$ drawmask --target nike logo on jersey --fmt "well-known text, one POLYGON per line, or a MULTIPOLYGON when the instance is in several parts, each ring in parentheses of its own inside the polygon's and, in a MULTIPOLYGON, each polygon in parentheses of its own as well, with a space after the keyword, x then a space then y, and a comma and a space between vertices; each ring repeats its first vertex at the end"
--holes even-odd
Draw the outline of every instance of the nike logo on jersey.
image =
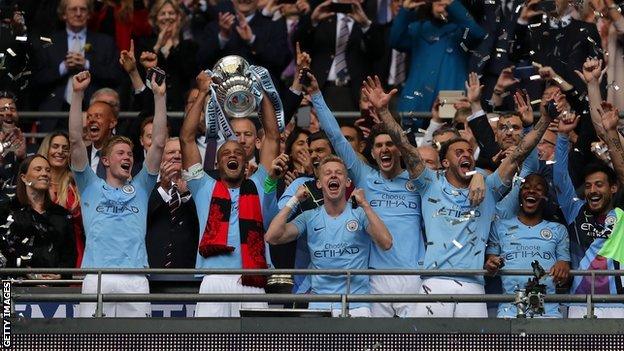
POLYGON ((374 180, 373 183, 376 184, 383 184, 383 181, 379 180, 374 180))
POLYGON ((315 226, 314 230, 317 231, 324 229, 326 227, 322 227, 316 228, 315 226))

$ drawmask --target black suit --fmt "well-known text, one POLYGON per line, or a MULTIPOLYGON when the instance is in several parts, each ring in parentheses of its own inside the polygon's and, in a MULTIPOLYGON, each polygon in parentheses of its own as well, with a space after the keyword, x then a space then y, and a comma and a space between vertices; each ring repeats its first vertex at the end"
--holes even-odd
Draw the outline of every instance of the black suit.
MULTIPOLYGON (((33 84, 41 93, 41 103, 39 109, 43 111, 59 111, 63 110, 66 85, 70 76, 78 72, 69 71, 61 76, 59 70, 59 66, 65 59, 68 49, 67 30, 56 31, 52 36, 52 44, 46 47, 42 47, 37 50, 37 66, 36 73, 33 78, 33 84)), ((89 71, 91 75, 91 82, 85 93, 84 104, 88 103, 92 93, 103 87, 115 88, 120 81, 120 74, 117 50, 112 38, 103 34, 87 31, 85 43, 85 59, 89 61, 89 71)), ((46 126, 42 126, 42 132, 47 132, 62 126, 46 123, 46 126)))
POLYGON ((229 40, 221 49, 218 36, 219 30, 218 21, 210 22, 204 32, 203 38, 199 42, 198 62, 202 68, 212 68, 216 61, 226 55, 238 55, 243 57, 251 64, 264 67, 270 72, 275 83, 279 82, 280 75, 292 58, 287 43, 287 30, 285 20, 272 21, 272 19, 262 16, 258 10, 249 23, 256 40, 250 45, 241 39, 236 29, 236 22, 232 27, 229 40))
MULTIPOLYGON (((363 32, 361 27, 358 23, 354 22, 348 41, 345 55, 348 73, 350 77, 349 91, 354 104, 358 106, 361 85, 362 79, 373 72, 373 61, 383 54, 383 34, 378 25, 373 22, 367 32, 363 32)), ((312 59, 311 69, 322 89, 325 85, 335 56, 337 25, 337 16, 331 17, 319 23, 315 28, 312 24, 311 19, 308 15, 301 17, 295 32, 295 37, 305 51, 309 53, 312 59)))
POLYGON ((192 198, 187 201, 182 203, 179 209, 179 219, 177 223, 172 223, 170 219, 170 212, 168 204, 163 199, 158 190, 161 184, 157 184, 151 194, 148 204, 148 209, 146 243, 149 265, 152 268, 164 268, 166 260, 166 249, 169 243, 172 243, 172 263, 168 268, 194 268, 195 264, 199 238, 198 229, 199 226, 194 202, 192 198))
MULTIPOLYGON (((519 57, 551 67, 565 80, 571 84, 582 93, 586 91, 586 85, 573 70, 582 70, 583 64, 588 57, 602 57, 601 39, 597 31, 596 25, 572 19, 569 25, 562 28, 551 28, 548 22, 533 26, 519 26, 516 32, 516 40, 517 50, 514 51, 519 57)), ((530 21, 537 21, 542 18, 537 16, 530 21)), ((603 91, 606 82, 603 81, 603 91)))

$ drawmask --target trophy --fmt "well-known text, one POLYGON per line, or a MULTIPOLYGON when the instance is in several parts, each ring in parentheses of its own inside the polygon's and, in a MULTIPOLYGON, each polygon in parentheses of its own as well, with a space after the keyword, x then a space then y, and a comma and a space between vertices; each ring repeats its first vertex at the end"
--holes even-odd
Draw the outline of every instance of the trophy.
POLYGON ((219 103, 228 117, 236 118, 247 117, 257 109, 257 99, 254 93, 254 86, 255 80, 249 75, 249 64, 244 58, 234 55, 222 57, 216 64, 213 69, 212 74, 213 83, 216 84, 216 96, 219 103))

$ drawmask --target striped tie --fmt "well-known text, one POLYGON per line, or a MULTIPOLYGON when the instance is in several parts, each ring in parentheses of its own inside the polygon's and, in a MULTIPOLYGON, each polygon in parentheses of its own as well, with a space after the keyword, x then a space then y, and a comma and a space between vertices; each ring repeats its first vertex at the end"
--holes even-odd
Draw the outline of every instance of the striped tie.
MULTIPOLYGON (((178 189, 177 184, 173 183, 171 190, 171 198, 168 203, 170 215, 171 224, 173 227, 177 227, 178 217, 179 213, 178 213, 181 203, 181 197, 178 189)), ((169 268, 171 266, 173 259, 173 246, 171 240, 170 240, 165 250, 165 268, 169 268)), ((171 232, 176 232, 176 230, 172 230, 171 232)))
POLYGON ((349 18, 346 16, 342 18, 340 25, 339 34, 336 44, 335 66, 335 70, 338 80, 346 80, 347 74, 346 51, 349 35, 350 35, 348 25, 349 18))

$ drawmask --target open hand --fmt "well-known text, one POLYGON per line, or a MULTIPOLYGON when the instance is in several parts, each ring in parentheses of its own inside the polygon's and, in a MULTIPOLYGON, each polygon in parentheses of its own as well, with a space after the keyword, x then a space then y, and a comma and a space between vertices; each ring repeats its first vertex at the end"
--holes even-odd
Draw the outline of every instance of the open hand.
POLYGON ((363 83, 362 92, 366 97, 371 104, 378 110, 382 109, 387 107, 391 99, 398 91, 397 89, 393 89, 387 93, 384 92, 381 82, 378 76, 372 77, 368 76, 366 80, 363 83))

